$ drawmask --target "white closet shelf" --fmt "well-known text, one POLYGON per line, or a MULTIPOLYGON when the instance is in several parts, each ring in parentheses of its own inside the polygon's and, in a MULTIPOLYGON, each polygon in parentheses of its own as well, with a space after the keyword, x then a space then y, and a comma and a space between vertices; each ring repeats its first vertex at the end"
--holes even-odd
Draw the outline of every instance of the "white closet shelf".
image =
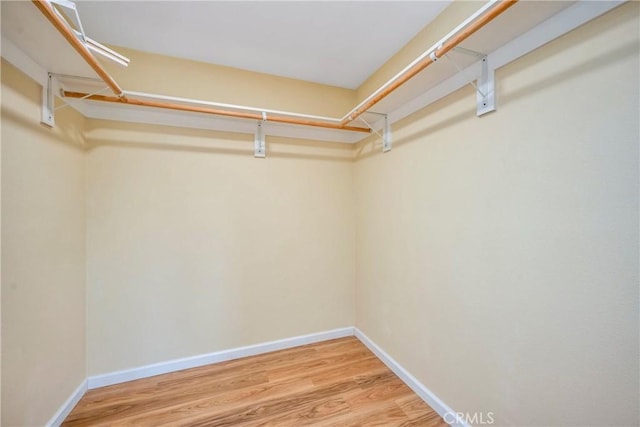
MULTIPOLYGON (((518 2, 512 7, 512 3, 492 0, 462 24, 406 67, 407 78, 400 73, 339 119, 298 112, 289 112, 271 109, 224 104, 212 101, 170 97, 124 90, 106 73, 92 55, 78 54, 71 44, 70 36, 64 38, 39 10, 51 6, 48 2, 2 2, 2 56, 46 88, 52 72, 61 90, 56 95, 65 94, 65 101, 86 117, 247 133, 255 133, 256 121, 265 121, 262 131, 268 135, 351 143, 357 142, 369 135, 369 129, 357 125, 364 122, 376 132, 418 110, 456 90, 481 78, 483 72, 494 70, 618 6, 624 1, 608 1, 518 2), (113 91, 114 95, 101 91, 95 95, 98 86, 92 79, 101 79, 113 91), (469 34, 463 33, 491 13, 495 13, 478 30, 469 34), (463 38, 463 43, 458 47, 457 38, 463 38)), ((476 88, 486 97, 481 86, 476 88)))

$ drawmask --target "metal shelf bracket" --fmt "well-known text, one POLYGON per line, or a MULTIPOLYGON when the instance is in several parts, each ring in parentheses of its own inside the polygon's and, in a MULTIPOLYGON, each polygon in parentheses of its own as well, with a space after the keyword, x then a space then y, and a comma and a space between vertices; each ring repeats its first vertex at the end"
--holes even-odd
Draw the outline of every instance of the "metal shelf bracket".
POLYGON ((53 74, 48 72, 48 76, 46 84, 42 89, 42 100, 41 119, 41 123, 42 123, 50 127, 55 127, 54 107, 55 103, 54 94, 54 90, 55 82, 53 74))
POLYGON ((384 116, 383 120, 384 120, 382 131, 382 134, 376 130, 374 126, 373 126, 362 116, 358 117, 358 120, 362 121, 372 132, 382 139, 382 143, 383 153, 391 150, 392 146, 392 137, 390 121, 389 122, 388 114, 371 111, 367 111, 366 113, 380 116, 384 116))
MULTIPOLYGON (((495 70, 489 66, 488 58, 486 54, 457 46, 452 50, 458 53, 478 58, 480 59, 480 75, 477 79, 477 84, 472 81, 470 82, 476 90, 477 96, 477 116, 481 116, 488 113, 496 110, 495 97, 495 70)), ((456 62, 452 57, 448 56, 447 57, 459 72, 464 73, 464 71, 456 62)))
POLYGON ((478 79, 477 96, 477 116, 481 116, 488 113, 496 110, 495 93, 495 70, 489 66, 487 56, 484 56, 481 60, 481 73, 478 79))
POLYGON ((383 142, 383 152, 387 152, 391 150, 392 146, 392 137, 390 121, 389 120, 388 115, 385 114, 384 119, 383 142))
POLYGON ((266 158, 266 150, 265 137, 264 132, 263 125, 266 120, 266 114, 264 111, 262 114, 262 121, 257 122, 257 127, 254 140, 254 157, 259 158, 266 158))

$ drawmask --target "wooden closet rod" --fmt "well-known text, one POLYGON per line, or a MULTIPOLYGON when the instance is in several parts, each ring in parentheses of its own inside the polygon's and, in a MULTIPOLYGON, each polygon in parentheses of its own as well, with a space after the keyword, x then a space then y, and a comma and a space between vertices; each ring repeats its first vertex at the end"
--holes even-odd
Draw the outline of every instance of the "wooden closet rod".
POLYGON ((114 93, 119 97, 124 97, 123 91, 118 84, 108 73, 96 59, 90 51, 85 45, 73 32, 66 23, 54 10, 52 5, 47 0, 32 0, 35 5, 69 43, 80 55, 114 93))
MULTIPOLYGON (((62 91, 63 96, 69 98, 80 98, 89 100, 124 104, 174 110, 209 114, 257 120, 263 120, 263 114, 226 110, 195 106, 166 102, 143 100, 125 97, 118 97, 99 95, 92 95, 84 93, 62 91)), ((338 123, 328 123, 317 121, 286 117, 266 115, 266 121, 324 128, 342 130, 370 133, 371 129, 352 126, 344 126, 338 123)))
POLYGON ((173 103, 127 98, 120 87, 95 58, 89 50, 72 31, 67 24, 54 10, 47 0, 31 0, 39 9, 118 97, 63 91, 63 96, 71 98, 79 98, 99 101, 209 114, 258 120, 263 120, 282 123, 351 131, 370 133, 371 129, 352 126, 348 125, 375 105, 407 81, 436 61, 516 3, 519 0, 494 0, 486 5, 469 18, 443 39, 432 49, 424 53, 402 71, 379 88, 341 119, 335 119, 337 123, 325 122, 309 119, 260 114, 253 112, 246 112, 173 103))
POLYGON ((423 54, 424 58, 403 72, 400 73, 387 82, 382 86, 370 97, 346 115, 341 122, 341 125, 346 125, 356 119, 406 82, 450 51, 502 13, 515 4, 519 0, 502 0, 486 12, 446 40, 439 42, 440 47, 434 49, 430 52, 423 54))

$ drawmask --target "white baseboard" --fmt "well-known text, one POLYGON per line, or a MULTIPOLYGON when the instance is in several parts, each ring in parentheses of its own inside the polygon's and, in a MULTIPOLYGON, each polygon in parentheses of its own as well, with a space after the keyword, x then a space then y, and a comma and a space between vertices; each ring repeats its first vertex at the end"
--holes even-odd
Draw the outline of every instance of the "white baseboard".
POLYGON ((355 335, 353 326, 289 338, 206 354, 172 360, 120 371, 88 377, 88 388, 92 389, 157 375, 201 366, 270 352, 328 340, 355 335))
POLYGON ((47 421, 46 427, 57 427, 61 425, 64 420, 83 396, 87 390, 87 380, 85 379, 74 391, 48 422, 47 421))
POLYGON ((356 337, 378 357, 389 368, 422 399, 433 409, 449 424, 456 427, 471 427, 463 420, 457 417, 456 412, 447 405, 425 386, 405 369, 401 365, 385 352, 361 331, 357 328, 354 328, 356 337))

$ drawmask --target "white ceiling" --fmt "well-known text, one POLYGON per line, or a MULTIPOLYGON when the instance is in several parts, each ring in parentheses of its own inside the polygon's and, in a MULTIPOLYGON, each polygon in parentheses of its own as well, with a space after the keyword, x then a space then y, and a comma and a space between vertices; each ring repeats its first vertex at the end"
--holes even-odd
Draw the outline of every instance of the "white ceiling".
POLYGON ((77 1, 78 8, 84 29, 89 37, 104 43, 145 51, 348 88, 355 89, 443 10, 453 0, 424 1, 77 1))

